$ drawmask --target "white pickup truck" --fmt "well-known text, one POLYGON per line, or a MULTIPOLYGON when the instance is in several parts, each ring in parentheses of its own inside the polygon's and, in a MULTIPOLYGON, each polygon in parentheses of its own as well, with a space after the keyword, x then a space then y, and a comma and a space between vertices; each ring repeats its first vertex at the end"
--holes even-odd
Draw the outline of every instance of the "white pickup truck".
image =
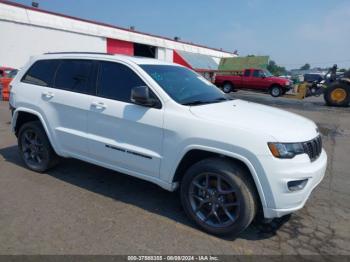
POLYGON ((320 182, 325 174, 327 159, 317 127, 313 122, 300 116, 270 107, 230 98, 217 88, 199 75, 185 67, 152 59, 92 53, 55 53, 35 57, 21 70, 10 85, 10 106, 13 112, 12 127, 18 139, 19 152, 28 168, 38 172, 44 172, 55 165, 58 159, 67 157, 79 159, 152 182, 170 191, 179 188, 183 206, 188 216, 207 232, 218 235, 229 234, 236 235, 249 225, 259 210, 267 218, 279 217, 302 208, 312 191, 320 182))

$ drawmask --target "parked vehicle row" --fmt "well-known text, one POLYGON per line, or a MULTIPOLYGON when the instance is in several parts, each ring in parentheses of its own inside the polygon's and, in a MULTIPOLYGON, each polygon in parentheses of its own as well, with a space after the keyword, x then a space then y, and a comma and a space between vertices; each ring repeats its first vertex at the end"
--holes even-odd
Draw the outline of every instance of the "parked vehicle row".
MULTIPOLYGON (((18 139, 19 152, 27 167, 38 172, 44 172, 58 163, 60 157, 76 158, 152 182, 170 191, 179 188, 183 207, 188 216, 207 232, 218 235, 229 234, 236 235, 246 229, 259 212, 268 219, 285 215, 302 208, 313 190, 320 182, 325 174, 327 158, 318 129, 314 122, 300 116, 270 107, 228 98, 221 90, 190 69, 174 64, 151 59, 112 55, 64 53, 43 55, 34 58, 21 70, 13 81, 10 96, 10 105, 13 112, 12 127, 18 139)), ((265 74, 260 80, 280 81, 265 74)))

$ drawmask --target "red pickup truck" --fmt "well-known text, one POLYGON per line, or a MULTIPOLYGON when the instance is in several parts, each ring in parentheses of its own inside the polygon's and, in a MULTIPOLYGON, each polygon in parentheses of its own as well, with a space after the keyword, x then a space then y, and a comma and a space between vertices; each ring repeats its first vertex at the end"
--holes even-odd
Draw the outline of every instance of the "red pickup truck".
POLYGON ((232 74, 217 74, 215 78, 215 83, 218 87, 222 88, 225 93, 229 93, 235 89, 245 89, 265 91, 269 92, 273 97, 277 97, 282 95, 289 90, 292 86, 290 80, 273 76, 268 70, 258 69, 246 69, 240 72, 237 71, 232 74))

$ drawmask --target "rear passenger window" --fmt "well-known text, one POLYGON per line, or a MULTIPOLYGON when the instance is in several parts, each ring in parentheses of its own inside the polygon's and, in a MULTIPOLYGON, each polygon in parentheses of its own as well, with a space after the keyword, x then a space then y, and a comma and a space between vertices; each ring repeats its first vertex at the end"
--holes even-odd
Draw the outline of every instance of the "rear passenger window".
POLYGON ((244 76, 247 77, 251 76, 250 75, 250 70, 245 70, 244 72, 244 76))
POLYGON ((131 89, 138 86, 144 86, 145 84, 139 76, 129 68, 126 66, 121 64, 110 62, 100 62, 100 69, 98 85, 97 91, 97 95, 102 97, 130 103, 131 89))
POLYGON ((70 60, 66 59, 68 60, 63 60, 58 68, 56 75, 54 86, 55 88, 60 89, 81 93, 91 93, 92 88, 91 80, 93 76, 93 62, 89 60, 70 60))
POLYGON ((59 60, 40 60, 36 62, 35 62, 27 72, 24 76, 21 81, 27 83, 35 85, 46 86, 52 86, 52 85, 54 74, 56 70, 59 63, 59 60))

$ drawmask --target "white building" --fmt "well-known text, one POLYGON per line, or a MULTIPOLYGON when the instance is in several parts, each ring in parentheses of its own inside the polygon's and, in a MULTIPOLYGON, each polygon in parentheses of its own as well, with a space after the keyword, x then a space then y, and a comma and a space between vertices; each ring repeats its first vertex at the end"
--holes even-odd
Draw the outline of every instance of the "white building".
POLYGON ((221 57, 233 57, 235 54, 216 49, 143 33, 114 26, 50 12, 6 1, 0 0, 0 66, 5 66, 19 68, 28 60, 30 56, 51 52, 78 51, 112 53, 151 57, 163 60, 179 63, 191 67, 191 63, 186 61, 186 57, 197 57, 197 60, 203 60, 196 64, 206 67, 207 63, 209 68, 194 68, 197 69, 216 69, 212 67, 218 64, 221 57))

